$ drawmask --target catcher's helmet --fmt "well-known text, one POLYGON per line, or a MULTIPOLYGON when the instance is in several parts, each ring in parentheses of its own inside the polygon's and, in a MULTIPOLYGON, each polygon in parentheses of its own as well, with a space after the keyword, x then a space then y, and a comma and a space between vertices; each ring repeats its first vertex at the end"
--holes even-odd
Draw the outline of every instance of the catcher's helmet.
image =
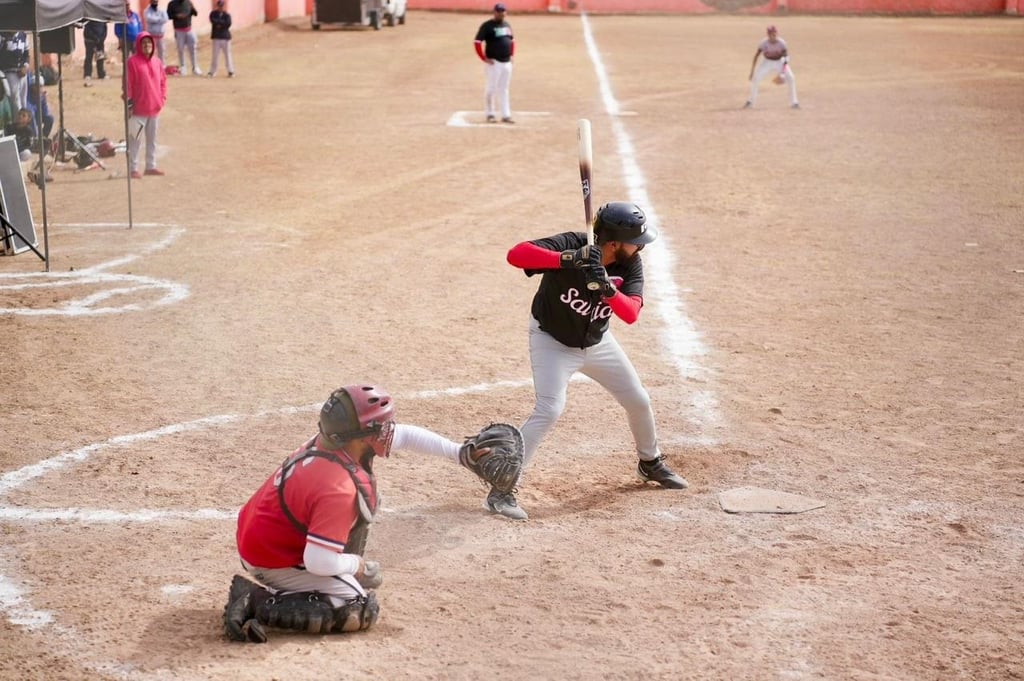
POLYGON ((657 229, 646 226, 646 217, 642 210, 635 204, 626 202, 611 202, 603 205, 598 209, 594 219, 594 231, 599 243, 604 243, 613 241, 638 245, 645 245, 655 240, 657 236, 657 229))
POLYGON ((320 411, 319 422, 319 430, 323 437, 333 445, 340 446, 347 441, 376 435, 370 443, 376 456, 389 456, 394 432, 394 400, 382 389, 369 385, 350 385, 335 390, 320 411))

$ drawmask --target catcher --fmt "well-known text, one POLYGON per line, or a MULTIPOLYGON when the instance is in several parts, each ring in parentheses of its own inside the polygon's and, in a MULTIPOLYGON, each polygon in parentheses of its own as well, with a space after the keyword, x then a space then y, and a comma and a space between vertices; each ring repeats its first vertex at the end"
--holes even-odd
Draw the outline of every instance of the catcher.
POLYGON ((484 483, 512 493, 522 468, 524 446, 519 429, 506 424, 492 424, 460 445, 426 429, 394 422, 394 399, 381 388, 363 383, 335 389, 319 413, 319 432, 293 452, 244 505, 239 513, 236 537, 241 564, 249 576, 234 575, 224 616, 225 633, 233 641, 266 642, 268 626, 317 634, 353 632, 371 628, 377 620, 379 609, 374 590, 384 581, 379 563, 364 558, 368 532, 380 503, 372 464, 376 456, 388 457, 393 448, 445 457, 473 471, 484 483))

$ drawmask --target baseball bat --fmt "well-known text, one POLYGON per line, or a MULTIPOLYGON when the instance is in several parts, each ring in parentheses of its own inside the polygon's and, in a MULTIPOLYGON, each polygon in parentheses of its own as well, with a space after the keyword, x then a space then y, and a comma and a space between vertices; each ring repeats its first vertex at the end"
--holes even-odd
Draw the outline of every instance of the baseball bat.
MULTIPOLYGON (((589 247, 594 248, 594 239, 592 215, 592 205, 591 192, 593 165, 591 126, 589 119, 583 119, 577 120, 577 129, 579 166, 586 226, 587 242, 589 247)), ((587 289, 594 291, 601 287, 595 282, 588 282, 587 289)))

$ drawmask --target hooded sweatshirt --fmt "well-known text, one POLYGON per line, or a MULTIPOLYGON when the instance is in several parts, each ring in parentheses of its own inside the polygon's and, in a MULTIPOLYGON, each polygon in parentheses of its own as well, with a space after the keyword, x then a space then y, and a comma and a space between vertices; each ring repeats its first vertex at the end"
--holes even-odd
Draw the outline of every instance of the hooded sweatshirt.
POLYGON ((132 114, 137 116, 152 117, 159 115, 166 101, 167 91, 167 81, 163 64, 154 52, 151 56, 146 56, 142 48, 143 41, 153 42, 153 37, 147 32, 143 30, 136 39, 135 52, 127 61, 126 78, 126 96, 132 103, 132 114))

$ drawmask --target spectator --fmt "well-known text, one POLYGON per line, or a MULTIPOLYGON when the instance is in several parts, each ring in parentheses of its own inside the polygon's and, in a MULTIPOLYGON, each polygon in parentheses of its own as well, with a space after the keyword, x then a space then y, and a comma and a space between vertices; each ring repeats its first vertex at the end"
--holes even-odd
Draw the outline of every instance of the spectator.
POLYGON ((6 82, 6 89, 10 107, 12 112, 17 112, 27 105, 27 75, 29 71, 29 46, 27 34, 21 30, 12 32, 0 32, 0 69, 6 82))
POLYGON ((55 119, 49 107, 45 90, 41 90, 38 79, 31 78, 29 88, 28 105, 26 108, 31 112, 36 129, 41 130, 43 137, 49 137, 52 131, 55 119), (39 102, 39 110, 37 111, 37 102, 39 102))
POLYGON ((165 27, 169 20, 167 12, 159 8, 159 0, 150 0, 149 5, 143 13, 144 24, 144 29, 153 37, 156 48, 157 57, 166 64, 164 40, 165 27))
POLYGON ((142 176, 137 169, 141 134, 145 134, 146 144, 145 175, 161 176, 165 173, 156 167, 156 145, 159 115, 166 102, 167 90, 166 75, 163 64, 155 55, 154 38, 144 31, 137 37, 135 54, 126 63, 125 90, 122 96, 127 98, 130 114, 128 148, 131 177, 139 180, 142 176))
POLYGON ((115 35, 118 40, 118 46, 119 50, 123 51, 126 43, 129 57, 134 53, 137 38, 142 30, 142 22, 140 16, 132 10, 130 3, 126 1, 126 23, 115 23, 115 35))
POLYGON ((93 60, 95 60, 97 78, 102 79, 107 79, 105 68, 105 43, 108 33, 107 24, 100 21, 90 20, 85 23, 83 30, 83 39, 85 46, 84 78, 87 87, 92 78, 93 60))
POLYGON ((26 108, 21 108, 18 112, 13 122, 7 124, 4 128, 4 136, 14 136, 19 156, 21 161, 26 161, 30 159, 32 154, 32 147, 35 136, 35 128, 32 117, 32 112, 26 108))
POLYGON ((179 65, 179 73, 184 76, 188 74, 185 65, 185 54, 187 50, 192 66, 192 74, 201 75, 203 71, 198 67, 197 50, 197 40, 192 28, 192 18, 198 16, 198 12, 190 0, 171 0, 167 7, 167 12, 174 29, 179 65))
POLYGON ((210 13, 209 18, 211 26, 212 52, 212 61, 208 77, 215 77, 218 67, 218 56, 223 52, 229 77, 233 77, 234 71, 231 49, 231 36, 230 32, 231 16, 224 8, 225 4, 224 0, 216 0, 216 9, 210 13))
MULTIPOLYGON (((11 111, 9 99, 5 95, 6 89, 5 85, 0 88, 0 130, 4 130, 6 126, 14 122, 15 118, 14 113, 11 111)), ((0 79, 0 85, 3 85, 3 79, 0 79)))

